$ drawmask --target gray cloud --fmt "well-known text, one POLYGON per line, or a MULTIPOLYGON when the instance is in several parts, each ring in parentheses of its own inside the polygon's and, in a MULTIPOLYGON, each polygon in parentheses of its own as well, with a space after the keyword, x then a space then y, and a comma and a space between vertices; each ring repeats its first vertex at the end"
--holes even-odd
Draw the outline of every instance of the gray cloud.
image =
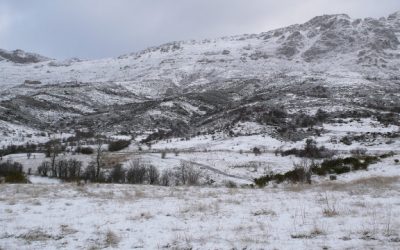
POLYGON ((93 58, 112 57, 171 41, 190 39, 199 39, 246 33, 256 33, 297 23, 302 23, 317 15, 340 13, 346 13, 354 18, 367 17, 381 17, 400 10, 400 1, 395 0, 280 0, 129 0, 11 0, 0 0, 0 48, 11 49, 19 48, 59 59, 77 56, 84 58, 93 58))

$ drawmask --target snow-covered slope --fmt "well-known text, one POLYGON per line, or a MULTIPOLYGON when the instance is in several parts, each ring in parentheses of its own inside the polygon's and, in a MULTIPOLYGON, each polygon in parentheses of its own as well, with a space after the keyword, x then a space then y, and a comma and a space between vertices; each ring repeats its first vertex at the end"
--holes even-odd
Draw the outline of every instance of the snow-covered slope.
MULTIPOLYGON (((71 118, 108 113, 111 118, 132 117, 132 107, 139 103, 144 106, 141 110, 140 118, 147 117, 140 126, 154 125, 154 118, 165 125, 165 120, 179 120, 186 124, 202 116, 206 119, 216 118, 216 113, 238 105, 248 105, 252 102, 269 100, 280 97, 277 103, 294 107, 301 101, 304 106, 346 107, 351 109, 353 101, 363 105, 371 99, 378 99, 384 102, 383 106, 396 106, 399 98, 400 60, 399 38, 400 34, 400 15, 398 11, 387 18, 375 19, 370 18, 353 20, 345 14, 318 16, 307 22, 259 34, 243 35, 198 41, 173 42, 116 58, 88 61, 73 59, 65 61, 48 60, 41 57, 36 63, 23 64, 16 60, 0 60, 0 115, 10 112, 8 120, 28 121, 37 120, 53 123, 66 119, 68 124, 72 123, 71 118), (321 90, 327 92, 322 94, 336 100, 322 100, 313 96, 304 98, 309 92, 321 90), (131 113, 115 114, 128 108, 131 113), (362 93, 353 99, 355 93, 362 93)), ((108 119, 100 115, 99 119, 104 127, 112 126, 108 119)))
MULTIPOLYGON (((292 26, 260 34, 244 35, 199 41, 174 42, 116 58, 91 61, 69 60, 62 62, 52 60, 43 62, 43 58, 38 56, 35 64, 23 65, 17 65, 18 60, 10 61, 3 61, 0 65, 3 72, 0 82, 15 85, 22 84, 26 80, 38 80, 44 83, 54 84, 73 81, 86 82, 118 82, 136 92, 148 94, 147 89, 159 89, 156 94, 161 94, 169 87, 186 87, 214 83, 221 79, 263 77, 282 72, 294 74, 307 73, 312 74, 323 72, 334 76, 339 75, 357 78, 374 73, 387 77, 397 73, 400 62, 400 56, 398 35, 400 18, 398 13, 394 13, 387 19, 382 18, 378 20, 370 18, 353 20, 346 15, 329 15, 316 17, 304 24, 292 26)), ((19 58, 28 58, 27 54, 20 51, 11 55, 23 53, 19 58)))
POLYGON ((51 60, 50 59, 37 54, 32 53, 28 53, 24 51, 20 50, 8 51, 0 49, 0 61, 6 60, 7 61, 13 63, 23 64, 36 63, 47 61, 51 60))

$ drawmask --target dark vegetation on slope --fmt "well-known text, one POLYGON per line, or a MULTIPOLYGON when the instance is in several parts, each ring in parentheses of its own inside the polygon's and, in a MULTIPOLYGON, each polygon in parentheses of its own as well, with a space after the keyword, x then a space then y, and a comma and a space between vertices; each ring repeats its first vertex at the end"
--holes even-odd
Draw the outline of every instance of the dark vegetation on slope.
POLYGON ((380 159, 375 156, 363 156, 361 157, 351 157, 331 159, 325 159, 322 163, 318 164, 314 162, 310 164, 295 165, 294 169, 285 173, 272 174, 273 173, 254 179, 254 183, 259 187, 263 187, 272 181, 279 183, 286 182, 284 181, 295 183, 307 183, 311 184, 311 176, 314 175, 324 176, 329 175, 338 175, 354 171, 362 170, 366 170, 370 164, 376 163, 380 159))
POLYGON ((0 162, 0 177, 3 177, 5 182, 8 183, 27 183, 27 180, 23 171, 23 167, 22 164, 15 162, 9 161, 5 161, 7 162, 0 162))

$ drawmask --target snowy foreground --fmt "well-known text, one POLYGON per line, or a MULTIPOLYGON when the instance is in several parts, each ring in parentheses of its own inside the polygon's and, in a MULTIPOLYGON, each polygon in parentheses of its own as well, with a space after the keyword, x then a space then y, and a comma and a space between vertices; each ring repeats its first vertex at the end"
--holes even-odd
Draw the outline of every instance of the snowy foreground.
POLYGON ((172 187, 94 184, 82 186, 74 184, 34 184, 16 185, 6 184, 0 185, 0 249, 132 249, 136 248, 151 249, 400 249, 400 176, 375 176, 349 180, 302 186, 285 185, 260 189, 201 187, 172 187))

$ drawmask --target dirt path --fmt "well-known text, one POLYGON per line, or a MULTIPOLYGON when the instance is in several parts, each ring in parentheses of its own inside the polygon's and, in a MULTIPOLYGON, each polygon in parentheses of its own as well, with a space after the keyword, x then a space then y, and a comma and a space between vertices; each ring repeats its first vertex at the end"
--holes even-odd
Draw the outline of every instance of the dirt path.
POLYGON ((253 181, 253 179, 248 177, 244 177, 230 174, 228 174, 220 170, 213 167, 209 166, 205 164, 200 163, 192 161, 186 161, 184 162, 188 162, 192 164, 200 167, 211 171, 213 172, 227 177, 239 179, 249 181, 253 181))

